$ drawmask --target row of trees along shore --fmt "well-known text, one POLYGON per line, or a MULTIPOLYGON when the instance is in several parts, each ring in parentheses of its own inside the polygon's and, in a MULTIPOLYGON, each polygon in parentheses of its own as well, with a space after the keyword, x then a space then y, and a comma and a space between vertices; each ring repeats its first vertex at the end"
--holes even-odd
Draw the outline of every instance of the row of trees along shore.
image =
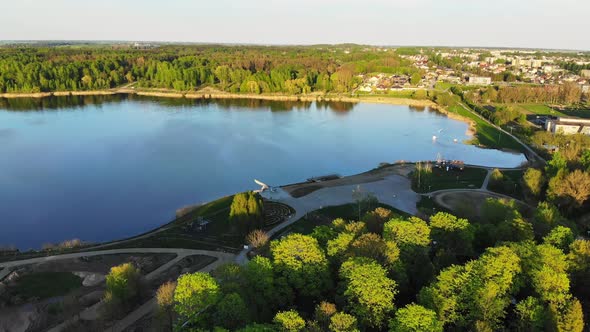
POLYGON ((0 92, 19 93, 108 89, 135 82, 141 87, 187 90, 205 86, 213 86, 224 91, 252 93, 280 93, 296 94, 316 91, 331 92, 349 92, 360 82, 358 74, 377 72, 412 75, 419 72, 408 60, 404 60, 392 50, 385 52, 368 51, 359 46, 351 46, 350 52, 328 47, 271 47, 249 46, 238 47, 222 46, 165 46, 157 48, 139 50, 131 49, 114 49, 103 47, 63 48, 37 48, 33 47, 19 48, 0 48, 0 92))

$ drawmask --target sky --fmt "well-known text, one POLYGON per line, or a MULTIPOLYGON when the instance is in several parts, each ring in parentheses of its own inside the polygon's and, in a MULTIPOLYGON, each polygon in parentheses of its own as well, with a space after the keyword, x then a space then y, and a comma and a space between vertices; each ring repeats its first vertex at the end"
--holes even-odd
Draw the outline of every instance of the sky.
POLYGON ((321 44, 353 43, 377 45, 464 46, 543 48, 590 50, 590 0, 339 0, 61 0, 0 0, 0 40, 110 40, 258 44, 321 44))

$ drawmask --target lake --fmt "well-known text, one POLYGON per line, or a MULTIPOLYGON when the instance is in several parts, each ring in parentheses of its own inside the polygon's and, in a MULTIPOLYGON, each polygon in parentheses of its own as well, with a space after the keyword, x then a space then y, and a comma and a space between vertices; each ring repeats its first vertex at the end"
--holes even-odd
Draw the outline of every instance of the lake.
POLYGON ((349 175, 373 169, 381 162, 435 160, 438 154, 447 159, 459 159, 472 164, 502 167, 515 167, 525 160, 524 155, 479 148, 461 143, 467 139, 467 124, 447 117, 433 110, 381 104, 317 103, 278 102, 247 100, 194 101, 178 99, 155 99, 126 96, 110 97, 67 97, 40 99, 0 100, 0 245, 16 245, 19 249, 38 248, 42 243, 77 238, 88 241, 106 241, 134 235, 150 230, 173 219, 175 210, 185 205, 209 201, 224 195, 259 188, 252 180, 258 179, 272 186, 304 181, 311 177, 334 173, 349 175))

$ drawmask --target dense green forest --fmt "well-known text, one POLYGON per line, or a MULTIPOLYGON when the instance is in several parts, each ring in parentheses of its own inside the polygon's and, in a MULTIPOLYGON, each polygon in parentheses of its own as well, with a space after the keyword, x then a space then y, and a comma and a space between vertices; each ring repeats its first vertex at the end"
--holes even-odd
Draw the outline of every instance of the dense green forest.
MULTIPOLYGON (((170 330, 174 324, 178 330, 195 331, 395 331, 583 331, 584 315, 588 316, 590 280, 590 240, 575 239, 576 231, 547 216, 534 218, 530 221, 523 217, 515 204, 504 200, 489 199, 485 204, 486 212, 481 220, 471 221, 443 212, 431 216, 428 221, 415 217, 404 218, 383 207, 370 211, 360 221, 337 219, 328 224, 318 226, 309 234, 293 233, 258 247, 256 256, 243 266, 233 263, 220 266, 210 274, 197 272, 180 276, 177 286, 166 284, 158 295, 162 320, 157 320, 161 330, 170 330)), ((557 212, 552 218, 561 218, 557 212)))
POLYGON ((359 46, 341 47, 270 47, 252 46, 248 47, 214 46, 164 46, 156 48, 138 50, 133 48, 113 49, 106 47, 52 47, 0 48, 0 92, 38 92, 91 90, 108 89, 135 82, 141 87, 174 89, 184 91, 206 86, 212 86, 228 92, 269 93, 282 92, 292 94, 318 91, 327 92, 348 92, 361 81, 356 75, 373 72, 411 74, 419 71, 406 60, 401 59, 393 50, 379 51, 359 46))

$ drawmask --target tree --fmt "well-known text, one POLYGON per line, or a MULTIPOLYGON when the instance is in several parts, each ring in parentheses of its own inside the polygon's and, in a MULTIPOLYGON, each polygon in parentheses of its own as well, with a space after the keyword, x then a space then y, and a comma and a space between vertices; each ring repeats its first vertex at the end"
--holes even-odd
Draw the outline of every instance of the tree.
POLYGON ((576 170, 564 176, 560 181, 550 181, 548 192, 548 196, 554 200, 567 204, 572 208, 580 207, 590 196, 590 174, 579 170, 576 170))
POLYGON ((528 168, 525 172, 523 178, 524 183, 528 191, 535 197, 539 197, 542 192, 543 188, 545 184, 545 179, 541 170, 536 169, 532 168, 528 168))
POLYGON ((376 208, 376 209, 365 214, 362 219, 365 223, 369 232, 380 234, 383 232, 383 226, 385 222, 393 218, 393 211, 380 207, 376 208))
POLYGON ((334 239, 338 234, 332 227, 325 225, 315 226, 310 236, 311 236, 315 238, 322 247, 325 247, 328 241, 334 239))
POLYGON ((215 307, 214 320, 216 325, 232 330, 234 330, 244 325, 248 322, 248 309, 245 302, 239 294, 235 293, 229 293, 220 300, 215 307))
POLYGON ((373 259, 379 262, 384 262, 385 257, 384 256, 386 250, 386 246, 385 242, 379 235, 372 233, 361 234, 357 239, 355 239, 350 246, 351 252, 354 256, 361 257, 365 257, 373 259))
POLYGON ((584 329, 584 320, 582 308, 581 304, 579 300, 574 298, 565 304, 561 307, 554 305, 550 305, 550 309, 555 322, 556 327, 556 331, 561 332, 582 332, 584 329))
POLYGON ((268 242, 270 238, 267 233, 262 230, 254 230, 247 235, 246 240, 248 244, 252 247, 256 249, 259 249, 265 246, 268 242))
POLYGON ((335 238, 327 242, 326 251, 328 256, 341 261, 345 256, 348 250, 350 245, 356 236, 352 233, 346 232, 342 232, 335 238))
POLYGON ((350 312, 361 319, 361 323, 365 326, 369 327, 378 328, 382 326, 386 318, 394 308, 393 300, 397 292, 397 284, 392 280, 388 278, 385 270, 376 262, 370 259, 364 258, 352 258, 343 263, 340 269, 340 276, 344 283, 345 287, 343 295, 347 300, 347 307, 350 312))
POLYGON ((264 209, 262 199, 259 194, 251 192, 242 193, 236 194, 233 199, 230 208, 229 221, 231 226, 236 227, 241 234, 245 235, 252 231, 253 231, 262 227, 264 223, 263 212, 264 209))
POLYGON ((295 332, 302 331, 305 327, 305 320, 300 316, 298 312, 293 310, 285 311, 278 312, 275 316, 273 320, 279 331, 291 332, 295 332))
POLYGON ((109 295, 108 298, 113 298, 125 304, 137 296, 139 292, 139 284, 140 274, 138 269, 132 263, 125 263, 111 268, 109 273, 106 277, 106 294, 109 295))
POLYGON ((473 250, 472 247, 472 243, 474 239, 474 230, 467 219, 457 218, 456 216, 443 212, 438 212, 438 213, 430 217, 431 238, 436 241, 437 245, 447 249, 454 253, 457 253, 463 255, 471 255, 473 250))
POLYGON ((510 305, 511 295, 516 289, 519 274, 521 270, 520 259, 513 250, 507 247, 491 247, 475 261, 471 261, 463 266, 454 265, 442 271, 435 282, 421 291, 419 295, 419 302, 427 308, 433 309, 437 314, 440 321, 445 325, 450 324, 467 329, 488 330, 497 330, 506 314, 506 308, 510 305))
POLYGON ((420 246, 427 247, 430 243, 430 229, 424 220, 415 217, 411 217, 407 220, 399 218, 393 219, 384 224, 383 239, 396 242, 402 249, 409 246, 420 246))
POLYGON ((224 293, 239 292, 237 293, 243 292, 246 285, 242 266, 241 266, 236 263, 226 263, 219 266, 209 273, 210 275, 215 278, 219 285, 221 291, 224 293))
POLYGON ((172 282, 166 282, 159 287, 156 293, 156 298, 158 306, 158 312, 161 317, 163 317, 166 322, 164 329, 168 331, 172 331, 173 327, 174 319, 174 293, 176 285, 172 282))
POLYGON ((320 325, 323 329, 327 329, 330 323, 330 318, 337 312, 336 305, 330 302, 322 301, 316 307, 314 312, 314 316, 316 320, 320 325))
POLYGON ((533 226, 538 238, 541 238, 547 235, 551 230, 557 226, 565 223, 565 219, 561 215, 557 207, 550 203, 546 202, 540 202, 535 210, 533 218, 533 226))
POLYGON ((284 277, 291 286, 305 296, 318 296, 329 286, 330 282, 327 259, 315 238, 309 236, 298 234, 291 234, 279 240, 271 241, 271 253, 276 271, 280 276, 284 277))
POLYGON ((260 256, 256 256, 246 264, 244 270, 245 278, 248 283, 244 286, 247 296, 245 296, 249 303, 251 316, 258 321, 266 321, 272 319, 277 307, 289 305, 292 301, 293 295, 288 287, 284 287, 281 283, 282 279, 275 277, 274 268, 270 259, 260 256))
POLYGON ((180 277, 177 282, 177 286, 174 293, 175 309, 178 314, 184 319, 195 323, 200 320, 200 315, 206 310, 217 303, 221 295, 219 286, 213 277, 205 273, 198 272, 190 274, 185 274, 180 277))
POLYGON ((390 324, 390 331, 395 332, 443 332, 443 324, 439 321, 435 312, 416 304, 412 303, 400 309, 396 312, 395 317, 390 324))
POLYGON ((539 332, 543 331, 545 326, 547 313, 542 303, 537 298, 529 296, 523 300, 516 304, 516 308, 515 310, 517 318, 516 324, 519 331, 524 331, 539 332))
POLYGON ((329 330, 332 332, 359 332, 357 325, 357 320, 354 316, 344 313, 339 312, 334 314, 330 319, 329 330))
POLYGON ((415 73, 413 74, 412 75, 410 81, 412 85, 416 85, 419 84, 422 79, 422 77, 419 73, 415 73))
POLYGON ((560 152, 557 152, 553 154, 552 159, 548 162, 546 167, 545 168, 545 172, 547 176, 547 178, 554 178, 559 172, 567 169, 567 161, 562 155, 560 152))
POLYGON ((563 226, 557 226, 543 239, 544 243, 552 245, 564 251, 568 250, 570 245, 574 242, 575 238, 573 233, 571 229, 567 227, 563 226))

